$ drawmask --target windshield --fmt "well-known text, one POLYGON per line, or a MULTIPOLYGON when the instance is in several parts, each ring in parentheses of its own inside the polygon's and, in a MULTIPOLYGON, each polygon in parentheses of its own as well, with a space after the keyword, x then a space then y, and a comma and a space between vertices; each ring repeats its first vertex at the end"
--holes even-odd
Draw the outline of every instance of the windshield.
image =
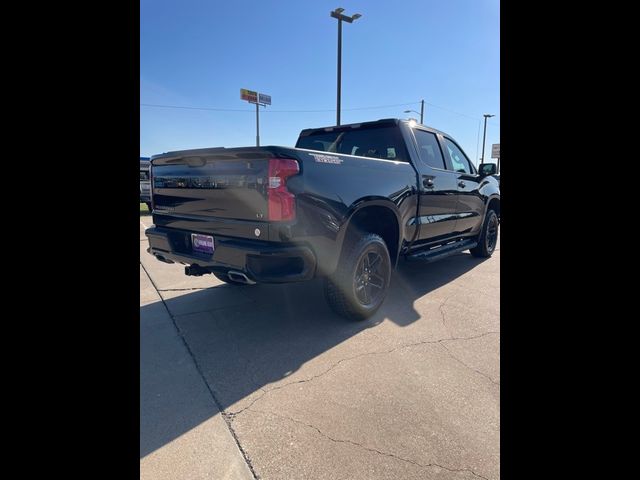
POLYGON ((400 161, 408 161, 403 140, 397 127, 388 125, 357 128, 337 128, 332 131, 317 130, 312 132, 308 135, 300 137, 296 145, 297 148, 301 148, 328 152, 400 161))

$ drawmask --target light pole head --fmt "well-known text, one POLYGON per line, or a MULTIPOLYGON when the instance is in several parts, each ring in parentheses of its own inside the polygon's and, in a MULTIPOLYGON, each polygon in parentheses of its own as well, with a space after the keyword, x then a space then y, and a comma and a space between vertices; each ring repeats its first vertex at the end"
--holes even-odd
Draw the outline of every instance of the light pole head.
POLYGON ((486 118, 494 117, 496 115, 488 114, 484 114, 483 116, 486 118))
POLYGON ((337 8, 333 11, 338 14, 342 13, 345 9, 343 8, 337 8))
POLYGON ((352 19, 355 20, 361 17, 362 15, 357 13, 353 15, 352 14, 352 19))

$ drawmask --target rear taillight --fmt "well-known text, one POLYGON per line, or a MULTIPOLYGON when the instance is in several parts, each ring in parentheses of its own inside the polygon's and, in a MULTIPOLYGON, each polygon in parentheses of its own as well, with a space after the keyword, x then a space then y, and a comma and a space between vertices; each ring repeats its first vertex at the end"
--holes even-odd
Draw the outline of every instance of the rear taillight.
POLYGON ((291 176, 299 173, 299 166, 297 161, 289 159, 269 159, 268 176, 268 221, 290 221, 295 219, 295 196, 287 190, 286 183, 287 178, 291 176))

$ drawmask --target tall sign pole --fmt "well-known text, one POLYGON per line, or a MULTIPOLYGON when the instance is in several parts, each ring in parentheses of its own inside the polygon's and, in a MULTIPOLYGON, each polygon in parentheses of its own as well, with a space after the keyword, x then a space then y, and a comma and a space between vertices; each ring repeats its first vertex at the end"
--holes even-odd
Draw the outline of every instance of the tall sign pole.
POLYGON ((259 127, 259 105, 257 102, 256 105, 256 146, 260 147, 259 127))
POLYGON ((249 102, 256 105, 256 146, 260 147, 259 122, 259 106, 267 107, 266 106, 271 104, 271 97, 272 96, 245 89, 240 90, 241 95, 241 99, 249 102))

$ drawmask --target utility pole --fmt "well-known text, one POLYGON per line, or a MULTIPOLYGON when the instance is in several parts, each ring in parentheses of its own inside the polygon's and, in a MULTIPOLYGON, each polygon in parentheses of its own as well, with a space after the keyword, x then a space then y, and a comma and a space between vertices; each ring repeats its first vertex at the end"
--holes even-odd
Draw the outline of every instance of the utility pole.
MULTIPOLYGON (((420 124, 424 125, 424 100, 421 100, 420 120, 420 124)), ((405 110, 404 113, 415 113, 417 114, 419 112, 412 110, 405 110)))
POLYGON ((345 8, 337 8, 329 14, 330 16, 338 20, 338 42, 337 65, 337 110, 336 125, 339 126, 340 124, 341 96, 341 66, 342 34, 342 20, 351 23, 363 15, 357 14, 357 13, 350 17, 342 14, 345 8))
POLYGON ((485 143, 486 135, 486 131, 487 119, 496 116, 494 115, 488 114, 484 114, 484 123, 483 142, 482 155, 480 164, 481 166, 484 162, 485 143))

